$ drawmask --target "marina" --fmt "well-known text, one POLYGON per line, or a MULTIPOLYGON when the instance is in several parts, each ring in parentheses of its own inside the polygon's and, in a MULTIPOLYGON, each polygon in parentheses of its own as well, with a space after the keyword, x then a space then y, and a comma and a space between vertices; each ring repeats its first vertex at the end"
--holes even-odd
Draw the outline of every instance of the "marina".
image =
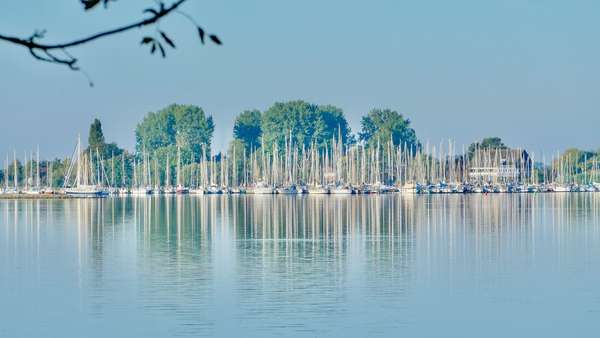
POLYGON ((0 1, 0 278, 0 338, 328 338, 597 338, 600 331, 600 164, 598 93, 600 86, 599 1, 321 1, 61 0, 57 1, 0 1))
POLYGON ((79 138, 72 159, 63 162, 66 168, 61 186, 53 186, 51 162, 40 163, 39 151, 30 153, 29 160, 21 170, 23 178, 18 177, 16 153, 11 166, 7 155, 0 198, 51 196, 70 197, 105 197, 113 195, 129 195, 138 196, 172 194, 206 195, 211 194, 320 194, 342 195, 399 193, 418 194, 495 193, 539 193, 600 192, 600 167, 596 156, 591 161, 583 160, 585 166, 575 167, 571 158, 557 153, 548 165, 538 162, 523 149, 493 148, 475 149, 469 154, 464 147, 457 155, 455 146, 450 140, 447 145, 410 147, 389 142, 385 148, 379 144, 367 148, 364 144, 344 146, 339 139, 332 139, 330 143, 321 149, 315 146, 307 149, 293 144, 290 136, 282 152, 276 146, 268 153, 263 149, 239 155, 235 148, 228 154, 210 155, 205 148, 187 161, 183 160, 179 146, 174 166, 167 158, 163 167, 159 163, 159 159, 145 151, 125 157, 125 152, 120 157, 120 180, 116 180, 115 155, 109 160, 102 159, 97 149, 84 151, 79 138))

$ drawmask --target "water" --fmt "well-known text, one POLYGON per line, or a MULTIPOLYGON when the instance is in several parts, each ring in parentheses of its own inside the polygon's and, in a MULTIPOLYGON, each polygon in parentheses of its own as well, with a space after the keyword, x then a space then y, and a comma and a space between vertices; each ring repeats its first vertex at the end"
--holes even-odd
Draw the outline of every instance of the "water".
POLYGON ((241 337, 334 337, 597 337, 600 323, 600 194, 546 194, 403 196, 230 196, 123 198, 96 200, 42 200, 0 201, 0 337, 157 337, 180 336, 241 337))

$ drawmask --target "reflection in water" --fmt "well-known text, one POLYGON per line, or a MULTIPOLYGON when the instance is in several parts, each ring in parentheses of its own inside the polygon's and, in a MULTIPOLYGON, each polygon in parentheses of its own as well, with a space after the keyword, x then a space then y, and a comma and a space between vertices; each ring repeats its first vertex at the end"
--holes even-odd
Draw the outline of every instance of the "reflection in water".
POLYGON ((16 288, 21 278, 38 278, 28 286, 55 291, 61 286, 68 290, 65 297, 81 308, 80 329, 97 328, 90 335, 124 335, 163 336, 167 335, 254 336, 290 334, 313 336, 351 335, 370 336, 421 328, 420 304, 427 304, 429 297, 454 297, 435 293, 445 289, 461 295, 498 288, 515 272, 530 270, 545 264, 541 257, 548 257, 556 270, 562 262, 572 263, 568 257, 574 251, 592 247, 598 239, 600 195, 578 194, 443 195, 303 196, 202 196, 63 200, 1 201, 0 209, 4 214, 0 223, 1 271, 7 278, 0 286, 16 288), (107 320, 112 322, 111 328, 100 329, 107 320))

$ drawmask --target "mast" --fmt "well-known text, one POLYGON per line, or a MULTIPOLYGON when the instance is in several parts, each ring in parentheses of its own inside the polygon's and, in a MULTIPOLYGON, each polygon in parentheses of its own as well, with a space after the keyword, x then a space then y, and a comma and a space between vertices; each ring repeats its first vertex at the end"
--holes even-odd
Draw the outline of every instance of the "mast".
MULTIPOLYGON (((96 147, 96 173, 97 179, 96 181, 97 185, 102 185, 103 181, 102 177, 101 176, 101 172, 100 168, 102 164, 99 153, 98 147, 96 147)), ((90 162, 92 165, 92 157, 90 153, 90 162)))
POLYGON ((50 188, 54 187, 53 186, 53 164, 51 160, 47 168, 47 186, 50 188))
POLYGON ((137 176, 137 163, 136 156, 134 156, 133 159, 133 178, 132 187, 136 189, 140 187, 139 186, 137 176))
POLYGON ((115 185, 115 178, 114 171, 115 173, 114 158, 114 151, 112 151, 111 155, 111 187, 114 187, 115 185))
POLYGON ((125 153, 123 150, 122 157, 122 166, 121 175, 122 183, 122 187, 125 187, 126 183, 125 178, 125 153))
POLYGON ((13 151, 14 159, 13 167, 14 171, 14 184, 15 192, 18 191, 18 172, 16 154, 16 150, 13 151))
POLYGON ((177 166, 176 173, 177 185, 180 186, 181 184, 180 166, 181 156, 180 151, 180 147, 178 144, 177 149, 177 166))
POLYGON ((36 157, 36 188, 39 189, 40 187, 40 171, 39 152, 39 145, 37 146, 36 157))
POLYGON ((5 189, 8 190, 9 182, 9 156, 7 152, 5 166, 5 172, 4 170, 5 176, 5 189))
POLYGON ((76 182, 76 187, 79 187, 81 184, 81 147, 80 136, 78 133, 77 150, 76 149, 77 157, 77 163, 76 182))
MULTIPOLYGON (((157 190, 160 186, 160 176, 158 173, 158 157, 155 157, 154 160, 154 181, 155 181, 154 185, 156 188, 157 190)), ((156 156, 156 153, 153 155, 156 156)))
POLYGON ((24 178, 25 182, 24 183, 24 189, 27 190, 29 189, 29 169, 28 165, 30 165, 30 162, 27 161, 28 158, 27 153, 25 150, 24 155, 24 178))
POLYGON ((167 154, 166 163, 166 173, 165 182, 165 186, 168 187, 170 186, 170 169, 169 154, 167 154))

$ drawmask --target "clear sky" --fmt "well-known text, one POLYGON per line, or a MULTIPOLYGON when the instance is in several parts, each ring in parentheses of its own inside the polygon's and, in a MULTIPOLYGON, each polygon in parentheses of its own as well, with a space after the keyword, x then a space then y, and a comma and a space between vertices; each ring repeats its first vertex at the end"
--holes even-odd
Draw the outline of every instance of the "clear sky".
MULTIPOLYGON (((164 60, 152 55, 138 43, 146 31, 134 31, 72 50, 97 86, 89 88, 83 75, 59 66, 34 61, 26 50, 0 41, 0 152, 34 150, 39 143, 43 157, 71 154, 78 133, 85 135, 93 117, 101 118, 107 139, 132 150, 135 126, 148 111, 155 111, 171 103, 196 104, 215 117, 216 127, 214 145, 222 150, 230 139, 234 117, 243 110, 253 108, 263 110, 277 100, 304 99, 315 103, 336 105, 344 109, 354 131, 359 131, 360 117, 372 107, 393 108, 410 118, 420 140, 434 143, 450 138, 463 145, 485 136, 501 136, 507 144, 548 153, 571 146, 592 149, 600 148, 600 43, 600 1, 507 0, 503 1, 441 1, 259 0, 217 1, 191 0, 182 9, 194 17, 209 31, 217 33, 225 43, 222 47, 200 45, 193 27, 182 17, 174 15, 161 22, 161 28, 171 34, 178 47, 164 60)), ((155 2, 148 0, 117 0, 106 10, 100 8, 85 14, 77 0, 22 0, 0 2, 0 33, 28 37, 36 27, 48 30, 46 41, 59 43, 139 18, 142 9, 155 2)))

